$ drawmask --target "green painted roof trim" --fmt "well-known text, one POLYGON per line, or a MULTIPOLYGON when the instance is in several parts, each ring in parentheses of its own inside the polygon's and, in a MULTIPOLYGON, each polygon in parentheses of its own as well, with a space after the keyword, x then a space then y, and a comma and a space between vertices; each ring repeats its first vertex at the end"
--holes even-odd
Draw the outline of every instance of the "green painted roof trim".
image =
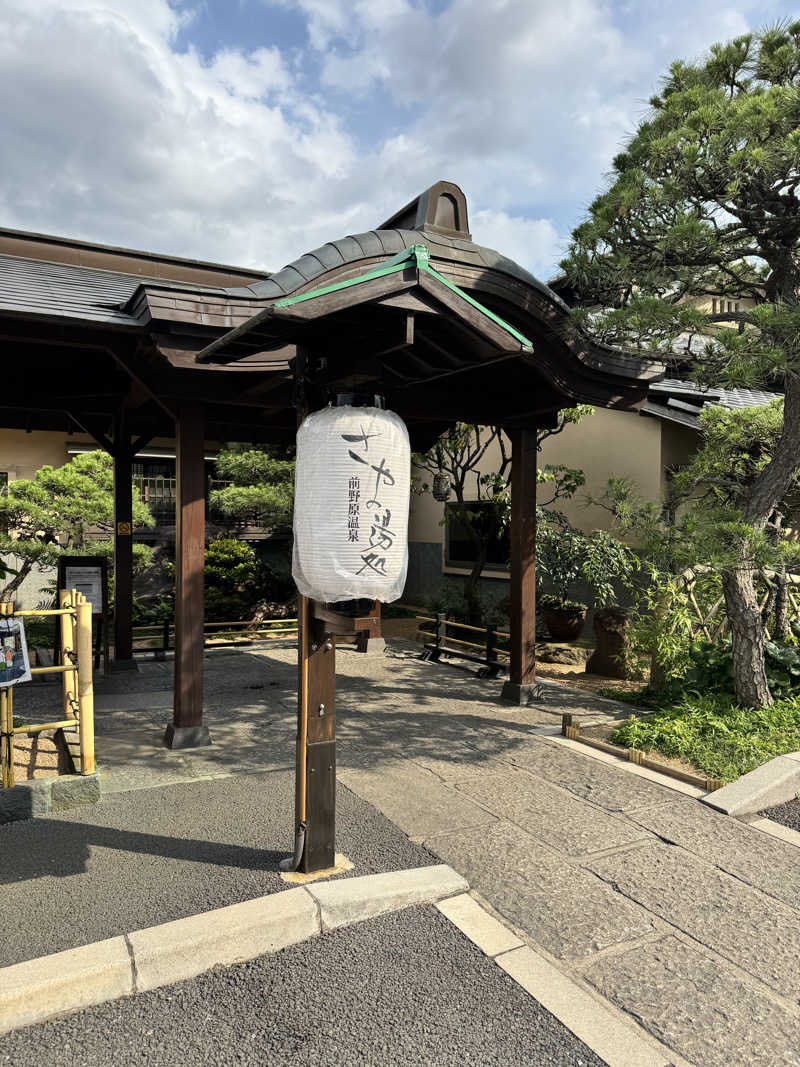
POLYGON ((444 277, 430 265, 430 252, 426 245, 414 245, 392 257, 376 268, 361 275, 295 296, 287 297, 277 301, 272 306, 276 309, 287 308, 303 302, 352 287, 374 279, 401 272, 412 263, 419 269, 428 273, 520 342, 523 347, 532 350, 532 342, 503 319, 444 277))

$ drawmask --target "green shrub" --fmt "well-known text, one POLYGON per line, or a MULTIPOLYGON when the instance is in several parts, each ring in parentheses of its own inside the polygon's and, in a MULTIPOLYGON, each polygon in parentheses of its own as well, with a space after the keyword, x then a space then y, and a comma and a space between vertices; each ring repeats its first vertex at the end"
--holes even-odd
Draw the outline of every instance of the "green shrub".
POLYGON ((800 749, 800 697, 779 699, 768 709, 744 709, 736 706, 732 695, 721 693, 690 693, 670 706, 661 707, 652 714, 622 723, 611 736, 612 743, 648 751, 654 750, 667 756, 688 759, 707 776, 732 781, 776 756, 800 749))

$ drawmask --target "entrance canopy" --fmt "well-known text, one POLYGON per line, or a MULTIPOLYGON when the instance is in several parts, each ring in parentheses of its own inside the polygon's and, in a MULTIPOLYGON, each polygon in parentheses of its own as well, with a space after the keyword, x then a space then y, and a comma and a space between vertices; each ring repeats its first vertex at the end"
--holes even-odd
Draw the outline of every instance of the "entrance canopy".
POLYGON ((155 436, 176 436, 178 478, 175 743, 192 743, 202 722, 204 491, 203 440, 268 442, 294 438, 298 407, 319 407, 336 393, 380 394, 407 423, 415 449, 424 450, 456 420, 501 426, 511 434, 514 450, 512 522, 512 677, 521 687, 533 678, 533 577, 536 429, 553 423, 559 409, 582 402, 631 411, 645 402, 649 382, 663 373, 656 365, 594 342, 576 330, 561 299, 512 260, 471 240, 465 197, 457 185, 441 180, 373 231, 331 241, 267 277, 244 276, 234 268, 220 268, 220 284, 202 284, 199 274, 176 268, 148 278, 145 259, 135 274, 11 254, 0 257, 0 334, 4 342, 4 390, 0 402, 0 425, 30 429, 84 430, 115 457, 116 502, 116 658, 131 659, 131 560, 130 467, 133 454, 155 436))

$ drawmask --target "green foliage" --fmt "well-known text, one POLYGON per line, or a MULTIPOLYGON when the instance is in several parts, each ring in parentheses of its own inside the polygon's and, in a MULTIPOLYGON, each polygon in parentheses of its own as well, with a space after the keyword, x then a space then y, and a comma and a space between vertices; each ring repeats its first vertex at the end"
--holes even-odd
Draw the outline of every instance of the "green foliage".
MULTIPOLYGON (((85 542, 86 532, 91 529, 112 532, 114 519, 113 461, 105 452, 96 451, 80 455, 61 467, 43 466, 32 479, 21 479, 10 482, 0 500, 0 554, 13 556, 19 563, 16 573, 0 595, 18 587, 32 569, 46 570, 54 566, 62 553, 79 554, 102 554, 105 550, 105 542, 85 542)), ((132 496, 134 526, 141 528, 155 525, 152 516, 135 489, 132 496)))
POLYGON ((537 531, 537 575, 540 581, 546 578, 550 588, 538 598, 542 607, 556 607, 587 606, 570 599, 570 593, 581 580, 590 587, 593 601, 598 607, 605 607, 615 602, 624 591, 631 589, 636 574, 640 568, 639 556, 629 546, 606 531, 597 531, 587 536, 561 522, 549 520, 539 523, 537 531))
POLYGON ((607 342, 678 366, 679 371, 705 383, 784 390, 786 402, 770 447, 747 452, 733 445, 743 462, 733 468, 708 452, 698 491, 705 496, 706 510, 697 514, 695 537, 709 559, 724 568, 728 612, 747 614, 749 625, 734 629, 737 683, 741 699, 770 703, 754 616, 752 570, 770 553, 770 537, 763 534, 796 481, 800 462, 800 261, 800 19, 715 45, 700 63, 674 62, 648 115, 614 163, 611 185, 590 206, 588 218, 575 230, 564 268, 584 306, 574 313, 574 327, 607 342), (725 311, 707 310, 712 298, 724 297, 725 311))
POLYGON ((277 449, 230 446, 221 451, 216 460, 216 477, 231 483, 210 493, 210 507, 220 517, 231 522, 257 520, 260 525, 276 527, 289 525, 292 521, 295 460, 279 454, 277 449))
POLYGON ((258 570, 257 558, 253 548, 245 542, 233 539, 219 539, 208 546, 205 555, 205 601, 207 618, 222 621, 234 621, 245 617, 259 595, 256 581, 258 570))
MULTIPOLYGON (((737 708, 732 695, 716 692, 702 694, 689 693, 675 701, 667 702, 651 715, 625 722, 616 729, 610 738, 613 743, 689 760, 709 777, 732 781, 774 757, 800 748, 800 698, 795 696, 777 700, 767 711, 737 708)), ((608 694, 620 700, 623 695, 608 689, 608 694)))

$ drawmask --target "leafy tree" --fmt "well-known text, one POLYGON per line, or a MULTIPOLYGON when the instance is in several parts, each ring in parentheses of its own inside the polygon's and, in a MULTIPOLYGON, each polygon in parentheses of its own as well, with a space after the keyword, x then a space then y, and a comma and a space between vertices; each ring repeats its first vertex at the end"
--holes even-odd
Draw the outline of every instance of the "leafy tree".
POLYGON ((721 580, 732 632, 735 690, 741 706, 764 707, 772 703, 764 663, 764 631, 754 588, 752 542, 769 527, 800 466, 800 256, 800 21, 792 21, 715 46, 701 63, 675 62, 651 104, 651 112, 614 163, 611 186, 591 204, 588 219, 575 230, 564 268, 585 305, 576 315, 576 324, 607 341, 648 355, 665 357, 704 382, 751 387, 762 383, 785 392, 782 427, 768 461, 730 495, 723 540, 728 545, 721 580), (725 297, 725 310, 710 313, 702 307, 711 297, 725 297), (735 310, 748 297, 754 306, 735 310))
MULTIPOLYGON (((492 540, 501 538, 510 520, 512 455, 506 438, 499 427, 482 427, 459 422, 442 436, 428 452, 413 456, 413 466, 434 476, 444 474, 454 495, 453 510, 473 545, 474 560, 465 584, 464 596, 470 623, 480 624, 482 611, 479 589, 480 576, 486 564, 492 540), (486 461, 496 450, 495 470, 485 471, 486 461)), ((582 471, 552 464, 537 471, 537 481, 548 486, 547 499, 539 502, 539 509, 549 507, 558 500, 572 495, 585 482, 582 471)), ((557 427, 538 432, 538 443, 563 431, 565 425, 576 424, 583 417, 594 412, 590 405, 560 411, 557 427)), ((416 476, 414 486, 417 492, 429 492, 432 485, 416 476)))
POLYGON ((210 543, 205 553, 204 577, 206 594, 205 599, 206 614, 209 619, 224 621, 237 620, 247 613, 258 595, 256 583, 258 564, 255 550, 246 542, 234 539, 222 538, 210 543))
POLYGON ((612 511, 623 531, 633 533, 648 564, 650 583, 642 593, 651 613, 639 620, 638 631, 653 653, 652 687, 680 675, 687 669, 692 624, 685 595, 673 584, 673 577, 701 562, 713 569, 704 582, 711 600, 720 594, 716 573, 724 574, 733 553, 771 590, 760 616, 763 628, 775 614, 772 637, 785 638, 789 629, 786 614, 786 568, 795 568, 800 560, 800 545, 785 534, 779 519, 793 510, 797 477, 776 506, 776 520, 764 529, 745 522, 735 504, 770 461, 783 431, 783 400, 760 407, 737 410, 709 407, 700 415, 703 445, 682 469, 674 473, 663 508, 642 499, 632 482, 612 477, 602 495, 591 502, 612 511), (777 582, 767 576, 777 572, 777 582))
MULTIPOLYGON (((43 466, 32 479, 21 479, 10 482, 0 501, 0 556, 12 556, 17 566, 16 572, 0 591, 0 599, 9 600, 33 569, 45 571, 56 565, 59 557, 63 552, 101 554, 107 546, 106 542, 85 542, 86 531, 94 529, 111 533, 114 521, 113 463, 107 452, 96 451, 80 455, 61 467, 43 466)), ((134 526, 151 528, 155 521, 135 489, 132 496, 134 526)), ((145 546, 138 546, 140 558, 150 552, 145 546)))
POLYGON ((281 450, 238 445, 230 445, 219 453, 216 462, 216 476, 230 484, 211 491, 210 498, 211 507, 220 516, 232 524, 256 518, 260 525, 278 527, 291 524, 293 506, 294 458, 281 450))

